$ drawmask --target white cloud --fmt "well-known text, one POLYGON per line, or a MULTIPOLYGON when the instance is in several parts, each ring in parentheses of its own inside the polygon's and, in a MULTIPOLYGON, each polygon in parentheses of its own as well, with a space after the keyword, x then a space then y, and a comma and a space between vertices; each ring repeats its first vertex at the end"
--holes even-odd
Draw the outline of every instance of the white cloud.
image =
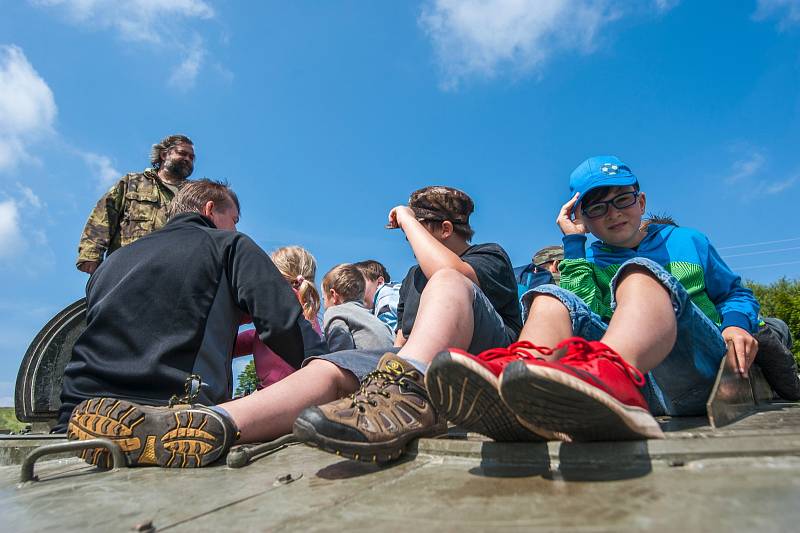
POLYGON ((173 87, 184 91, 193 87, 206 55, 205 49, 201 40, 197 38, 195 44, 188 51, 188 53, 182 63, 173 71, 168 80, 168 84, 173 87))
POLYGON ((788 189, 800 180, 800 176, 795 176, 785 180, 773 183, 764 181, 762 181, 762 192, 767 195, 780 193, 788 189))
POLYGON ((110 29, 116 31, 124 40, 161 43, 164 35, 169 35, 169 32, 161 31, 174 26, 176 19, 209 19, 214 17, 215 13, 212 7, 202 0, 30 0, 36 6, 60 8, 73 23, 87 26, 93 29, 110 29))
POLYGON ((167 48, 177 50, 182 57, 181 62, 169 77, 169 85, 185 90, 193 86, 207 53, 203 41, 197 33, 190 30, 193 21, 213 19, 216 13, 209 3, 202 0, 30 0, 34 5, 61 10, 72 23, 92 29, 110 30, 122 40, 147 44, 154 48, 167 48))
POLYGON ((655 0, 655 5, 658 11, 663 12, 670 10, 675 7, 680 3, 680 0, 655 0))
POLYGON ((800 181, 800 174, 795 173, 792 177, 785 179, 777 179, 783 172, 776 172, 761 148, 749 146, 743 143, 735 143, 730 149, 742 155, 731 163, 730 170, 723 180, 731 191, 737 191, 741 193, 740 199, 746 203, 757 197, 779 194, 789 189, 800 181))
POLYGON ((53 125, 57 112, 54 96, 48 85, 34 69, 21 49, 13 45, 0 45, 0 171, 13 169, 19 161, 31 158, 27 150, 30 143, 53 131, 53 125))
POLYGON ((754 176, 763 168, 766 160, 763 154, 759 151, 752 149, 749 153, 732 163, 730 174, 724 179, 727 184, 732 185, 754 176))
POLYGON ((783 30, 793 25, 800 23, 800 0, 758 0, 757 8, 753 16, 754 19, 760 21, 773 18, 779 19, 778 28, 783 30))
MULTIPOLYGON (((431 0, 423 6, 418 22, 431 39, 443 74, 442 88, 453 89, 466 78, 473 76, 490 79, 505 71, 518 75, 524 75, 535 71, 554 54, 560 51, 573 50, 589 54, 596 46, 596 37, 605 30, 606 26, 631 10, 630 6, 620 0, 431 0)), ((678 4, 678 0, 656 0, 650 5, 663 13, 678 4)))
POLYGON ((19 217, 19 209, 16 201, 12 199, 0 201, 0 259, 4 259, 18 255, 22 251, 26 248, 25 241, 22 236, 19 217))
POLYGON ((17 186, 23 198, 23 202, 32 207, 36 209, 40 209, 43 205, 39 197, 34 193, 32 189, 21 184, 22 183, 17 183, 17 186))
POLYGON ((112 161, 108 156, 98 154, 90 152, 84 152, 80 154, 91 170, 96 180, 99 189, 106 189, 112 185, 122 174, 114 167, 112 161))

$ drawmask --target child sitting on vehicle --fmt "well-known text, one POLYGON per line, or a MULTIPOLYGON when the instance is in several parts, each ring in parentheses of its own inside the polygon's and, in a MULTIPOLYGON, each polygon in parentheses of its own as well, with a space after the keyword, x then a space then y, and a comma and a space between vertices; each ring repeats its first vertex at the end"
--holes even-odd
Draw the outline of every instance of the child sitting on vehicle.
MULTIPOLYGON (((303 310, 303 315, 311 324, 314 331, 321 335, 318 313, 320 308, 320 298, 314 284, 316 272, 316 260, 305 248, 297 246, 287 246, 276 250, 269 255, 275 265, 293 289, 303 310)), ((257 337, 255 328, 239 333, 235 344, 233 357, 253 354, 254 363, 259 382, 258 389, 266 387, 282 379, 295 370, 257 337)))
MULTIPOLYGON (((613 156, 598 156, 585 161, 570 175, 571 200, 562 207, 557 222, 564 235, 564 260, 560 263, 561 287, 545 285, 532 289, 522 298, 529 315, 517 343, 476 356, 451 351, 432 361, 427 380, 438 378, 441 387, 452 386, 461 397, 470 397, 470 389, 494 385, 496 399, 506 410, 495 418, 539 432, 549 430, 574 441, 639 439, 664 437, 654 415, 703 415, 720 363, 726 355, 745 378, 757 351, 758 304, 750 290, 743 287, 704 235, 692 229, 658 224, 640 227, 646 203, 637 179, 628 166, 613 156), (586 234, 590 232, 599 239, 586 250, 586 234)), ((470 429, 471 420, 449 419, 470 429)))
POLYGON ((354 264, 364 276, 366 284, 365 289, 364 302, 368 309, 371 309, 374 315, 387 324, 393 333, 397 327, 397 311, 401 283, 391 282, 389 274, 385 266, 376 260, 364 260, 354 264))
POLYGON ((393 344, 392 332, 386 324, 373 315, 364 304, 365 278, 354 264, 342 264, 335 267, 323 277, 322 286, 326 308, 323 319, 323 328, 326 341, 331 353, 350 349, 369 350, 382 350, 390 348, 393 344))

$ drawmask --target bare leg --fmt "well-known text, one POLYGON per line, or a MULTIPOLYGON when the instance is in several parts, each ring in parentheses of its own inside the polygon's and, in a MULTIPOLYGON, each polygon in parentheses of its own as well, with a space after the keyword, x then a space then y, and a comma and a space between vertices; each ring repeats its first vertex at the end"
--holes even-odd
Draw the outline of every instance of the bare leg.
POLYGON ((677 324, 669 294, 662 284, 655 279, 649 270, 639 267, 629 267, 622 275, 616 289, 617 307, 602 341, 621 355, 630 363, 643 372, 648 372, 660 364, 673 348, 677 334, 677 324))
POLYGON ((467 349, 472 339, 474 320, 472 309, 474 295, 472 282, 456 270, 446 269, 435 273, 427 283, 421 297, 420 303, 413 330, 398 355, 428 363, 441 351, 451 347, 467 349))
POLYGON ((292 432, 293 424, 298 415, 304 408, 327 403, 343 397, 358 390, 358 381, 354 375, 327 361, 321 360, 312 360, 307 366, 266 388, 244 397, 219 405, 230 414, 241 433, 239 443, 267 441, 292 432))
MULTIPOLYGON (((539 294, 533 300, 528 317, 522 330, 519 339, 531 342, 538 346, 554 347, 561 341, 573 335, 572 324, 567 307, 557 298, 547 294, 539 294)), ((560 353, 552 356, 541 356, 547 359, 556 359, 560 353)))

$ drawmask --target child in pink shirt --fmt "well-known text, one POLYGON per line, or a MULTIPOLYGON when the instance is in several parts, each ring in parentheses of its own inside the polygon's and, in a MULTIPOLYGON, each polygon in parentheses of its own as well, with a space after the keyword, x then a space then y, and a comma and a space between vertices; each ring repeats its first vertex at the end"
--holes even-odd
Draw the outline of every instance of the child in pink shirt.
MULTIPOLYGON (((304 248, 297 246, 290 246, 276 249, 270 256, 278 269, 292 286, 303 309, 303 315, 311 324, 314 330, 321 336, 321 329, 317 315, 320 307, 320 298, 314 283, 316 271, 316 262, 314 257, 304 248)), ((258 389, 264 388, 282 379, 292 373, 294 369, 259 339, 254 329, 250 329, 239 334, 234 348, 233 357, 253 354, 256 373, 259 380, 258 389)), ((250 321, 248 317, 246 323, 250 321)))

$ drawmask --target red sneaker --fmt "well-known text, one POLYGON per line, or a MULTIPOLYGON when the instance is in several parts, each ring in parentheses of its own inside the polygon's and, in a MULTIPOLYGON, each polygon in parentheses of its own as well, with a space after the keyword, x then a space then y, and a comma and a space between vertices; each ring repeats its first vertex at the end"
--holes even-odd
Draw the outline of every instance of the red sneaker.
POLYGON ((645 382, 643 374, 602 342, 590 342, 575 336, 560 343, 555 350, 566 346, 569 352, 559 360, 551 362, 531 358, 509 364, 502 375, 500 388, 502 399, 523 423, 567 434, 575 441, 620 440, 639 440, 645 438, 664 438, 658 423, 649 412, 647 404, 639 389, 645 382))
POLYGON ((451 422, 465 429, 485 435, 497 441, 541 441, 555 438, 550 432, 544 431, 542 435, 523 426, 501 400, 499 392, 499 377, 508 364, 517 361, 535 360, 534 352, 549 354, 553 352, 548 348, 536 346, 529 342, 523 341, 512 344, 508 347, 487 350, 476 356, 455 348, 439 353, 430 364, 425 377, 425 382, 431 402, 439 414, 451 422))

